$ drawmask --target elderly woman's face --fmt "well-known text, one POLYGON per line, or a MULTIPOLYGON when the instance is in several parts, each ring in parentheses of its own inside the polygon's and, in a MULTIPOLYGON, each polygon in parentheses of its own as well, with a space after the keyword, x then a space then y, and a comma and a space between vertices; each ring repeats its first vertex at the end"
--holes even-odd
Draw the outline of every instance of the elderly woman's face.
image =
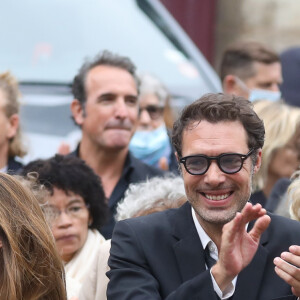
POLYGON ((147 130, 149 131, 154 130, 163 124, 164 124, 163 115, 163 107, 159 105, 159 100, 156 95, 152 94, 141 95, 139 102, 140 111, 139 116, 139 121, 137 130, 147 130))
POLYGON ((83 246, 87 239, 89 220, 90 222, 89 211, 82 196, 69 192, 67 194, 62 190, 55 188, 52 196, 50 196, 47 204, 49 209, 45 212, 50 220, 52 232, 54 236, 57 248, 64 262, 69 262, 74 256, 83 246))

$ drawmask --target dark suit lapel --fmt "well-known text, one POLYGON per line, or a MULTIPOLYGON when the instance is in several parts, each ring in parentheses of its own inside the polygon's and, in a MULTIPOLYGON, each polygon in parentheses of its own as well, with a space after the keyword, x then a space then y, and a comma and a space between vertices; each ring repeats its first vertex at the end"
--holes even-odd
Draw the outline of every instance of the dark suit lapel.
MULTIPOLYGON (((238 276, 235 292, 233 298, 234 300, 238 300, 242 299, 245 300, 249 300, 258 299, 258 294, 263 277, 267 260, 268 252, 264 246, 268 242, 269 238, 268 230, 266 230, 261 238, 260 244, 256 253, 252 261, 238 276)), ((248 225, 248 232, 253 227, 253 223, 248 225)))
MULTIPOLYGON (((190 203, 186 203, 182 207, 178 209, 177 213, 170 216, 169 220, 173 229, 173 235, 176 239, 173 246, 174 251, 177 261, 182 281, 188 280, 198 275, 206 270, 204 256, 204 251, 199 237, 192 218, 190 203)), ((267 260, 268 252, 264 246, 264 245, 268 243, 269 238, 268 229, 263 234, 257 251, 251 263, 239 274, 234 295, 232 299, 237 300, 250 300, 257 299, 267 260)), ((250 223, 248 227, 249 232, 253 226, 253 223, 250 223)))
POLYGON ((202 245, 193 221, 191 211, 191 207, 189 203, 185 203, 177 212, 177 214, 172 215, 169 220, 173 229, 173 235, 176 239, 173 246, 174 251, 177 261, 181 277, 183 282, 193 278, 198 275, 202 272, 206 270, 204 257, 204 253, 202 245))

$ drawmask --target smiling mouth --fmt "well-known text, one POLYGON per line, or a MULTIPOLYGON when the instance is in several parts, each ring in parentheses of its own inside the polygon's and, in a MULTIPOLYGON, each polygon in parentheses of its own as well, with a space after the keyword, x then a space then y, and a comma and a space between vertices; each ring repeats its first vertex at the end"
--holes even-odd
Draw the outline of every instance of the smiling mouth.
POLYGON ((227 193, 219 195, 214 195, 202 193, 200 193, 208 199, 214 201, 218 201, 223 200, 229 197, 232 193, 231 191, 231 193, 227 193))

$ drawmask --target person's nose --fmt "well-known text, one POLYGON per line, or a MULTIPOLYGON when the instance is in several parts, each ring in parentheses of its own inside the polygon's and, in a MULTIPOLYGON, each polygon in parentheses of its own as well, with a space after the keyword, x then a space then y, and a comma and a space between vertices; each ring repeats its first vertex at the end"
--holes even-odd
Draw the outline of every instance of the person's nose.
POLYGON ((60 215, 59 215, 55 221, 56 225, 61 228, 65 228, 71 226, 72 224, 72 219, 65 211, 61 211, 60 215))
POLYGON ((139 116, 139 126, 143 127, 146 128, 144 127, 149 127, 151 123, 151 118, 149 114, 146 109, 142 109, 139 116))
POLYGON ((280 89, 279 84, 275 83, 274 82, 271 86, 271 89, 270 90, 274 92, 276 92, 280 91, 280 89))
POLYGON ((126 99, 122 98, 118 100, 120 101, 116 101, 115 106, 115 116, 120 119, 124 119, 128 117, 128 108, 125 102, 125 100, 126 99))
POLYGON ((223 184, 226 178, 225 173, 221 171, 216 161, 212 161, 207 171, 204 175, 204 182, 208 185, 215 187, 220 186, 218 185, 223 184))

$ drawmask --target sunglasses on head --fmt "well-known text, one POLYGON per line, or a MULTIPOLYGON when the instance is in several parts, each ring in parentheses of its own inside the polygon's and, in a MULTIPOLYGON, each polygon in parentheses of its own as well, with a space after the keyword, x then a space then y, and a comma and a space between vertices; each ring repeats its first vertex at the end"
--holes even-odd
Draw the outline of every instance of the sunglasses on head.
POLYGON ((239 172, 241 169, 245 160, 253 153, 254 149, 251 149, 247 154, 231 153, 225 153, 218 156, 208 156, 200 154, 198 155, 193 155, 184 157, 179 160, 184 166, 187 172, 192 175, 202 175, 206 173, 210 165, 212 160, 216 160, 217 164, 221 171, 227 174, 233 174, 239 172))

